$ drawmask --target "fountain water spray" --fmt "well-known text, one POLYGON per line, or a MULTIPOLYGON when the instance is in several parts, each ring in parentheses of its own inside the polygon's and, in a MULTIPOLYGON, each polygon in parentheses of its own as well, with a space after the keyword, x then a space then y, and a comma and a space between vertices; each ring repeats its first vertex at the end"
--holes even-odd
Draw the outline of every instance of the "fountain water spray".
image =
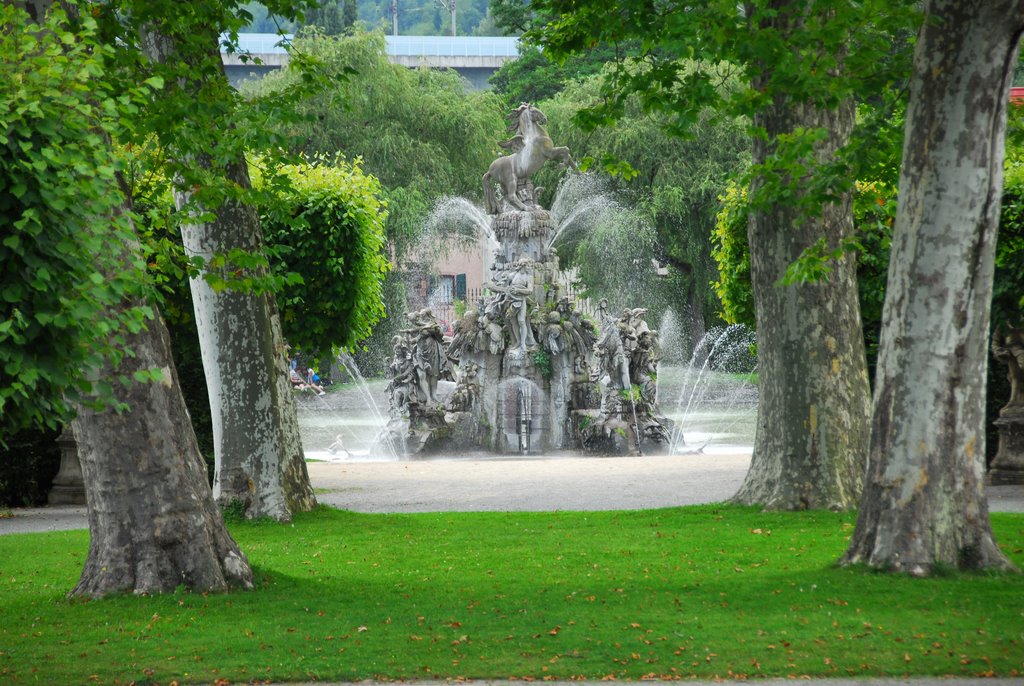
POLYGON ((685 432, 692 429, 698 407, 716 406, 722 415, 731 415, 736 423, 745 414, 753 414, 757 395, 756 388, 748 378, 757 367, 751 351, 754 340, 753 332, 739 324, 708 331, 695 347, 689 363, 683 369, 683 378, 674 407, 680 414, 671 437, 670 452, 700 452, 711 441, 713 435, 693 449, 686 450, 685 432))
MULTIPOLYGON (((369 386, 355 362, 348 352, 343 351, 337 356, 337 361, 353 380, 366 407, 371 410, 373 415, 382 427, 386 425, 387 420, 379 408, 369 386)), ((405 459, 406 453, 404 445, 400 445, 390 433, 385 432, 380 435, 378 442, 385 447, 390 457, 397 460, 405 459)))

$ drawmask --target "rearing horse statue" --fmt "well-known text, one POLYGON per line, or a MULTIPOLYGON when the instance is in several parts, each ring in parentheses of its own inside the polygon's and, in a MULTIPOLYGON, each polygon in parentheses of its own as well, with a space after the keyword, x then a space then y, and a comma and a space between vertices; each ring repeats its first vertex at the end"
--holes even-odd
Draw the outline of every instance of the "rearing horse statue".
POLYGON ((579 172, 578 167, 572 159, 568 147, 555 147, 543 126, 548 121, 541 111, 525 101, 508 116, 512 121, 509 127, 509 132, 515 134, 512 139, 498 144, 513 152, 495 160, 483 176, 483 181, 486 209, 489 214, 498 214, 501 210, 492 182, 497 181, 501 187, 504 198, 518 210, 528 209, 517 195, 517 185, 520 180, 529 179, 547 160, 554 160, 579 172))

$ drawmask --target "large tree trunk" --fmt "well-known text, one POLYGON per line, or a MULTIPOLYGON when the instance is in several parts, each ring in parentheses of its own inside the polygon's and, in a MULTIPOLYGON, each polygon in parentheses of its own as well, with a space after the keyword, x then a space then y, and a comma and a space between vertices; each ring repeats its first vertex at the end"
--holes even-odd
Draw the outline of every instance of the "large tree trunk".
MULTIPOLYGON (((289 520, 293 512, 310 510, 317 505, 305 464, 295 405, 287 375, 285 347, 274 296, 233 289, 217 290, 201 274, 190 280, 204 369, 210 399, 216 463, 213 495, 223 508, 238 502, 247 516, 289 520)), ((236 249, 256 254, 263 252, 263 237, 256 209, 230 198, 216 208, 214 221, 181 226, 185 252, 208 260, 236 249)), ((174 39, 155 33, 146 36, 145 50, 155 61, 191 60, 193 79, 180 85, 198 94, 208 80, 226 89, 227 82, 220 56, 216 27, 201 27, 208 33, 205 54, 178 55, 174 39)), ((240 152, 233 161, 213 163, 212 151, 187 151, 183 154, 243 190, 251 188, 246 161, 240 152)), ((179 211, 191 201, 187 190, 174 193, 179 211)))
MULTIPOLYGON (((757 332, 759 375, 759 399, 757 429, 751 467, 733 502, 776 509, 855 508, 861 494, 868 444, 870 395, 853 255, 848 253, 834 263, 826 280, 808 284, 778 285, 788 266, 807 248, 824 236, 831 250, 853 231, 851 195, 845 192, 839 201, 824 207, 820 217, 805 217, 794 204, 779 204, 770 212, 751 210, 748 229, 757 332)), ((854 124, 854 104, 848 99, 830 111, 776 97, 774 105, 755 116, 754 124, 767 132, 767 138, 754 140, 754 164, 764 163, 774 151, 776 137, 803 128, 823 128, 829 132, 816 151, 819 161, 829 161, 848 140, 854 124)), ((788 31, 787 21, 798 21, 793 10, 780 12, 773 28, 788 31)), ((757 179, 752 190, 752 197, 766 180, 757 179)))
POLYGON ((963 1, 939 0, 929 4, 914 52, 914 71, 907 114, 897 216, 892 245, 875 392, 868 481, 853 539, 843 560, 922 576, 941 566, 971 569, 1012 567, 992 539, 984 486, 987 347, 996 231, 1000 204, 1008 90, 1024 20, 1024 1, 963 1))
POLYGON ((155 593, 171 591, 182 585, 196 591, 221 591, 232 585, 252 587, 252 575, 248 562, 224 526, 221 515, 210 494, 205 463, 199 451, 171 359, 169 337, 159 312, 147 329, 127 336, 126 346, 134 354, 124 357, 119 367, 100 370, 100 379, 115 379, 122 374, 131 379, 134 372, 157 368, 163 372, 161 382, 114 382, 115 399, 129 406, 127 411, 96 411, 80 405, 73 427, 86 488, 90 546, 81 578, 71 594, 96 597, 115 592, 155 593))
MULTIPOLYGON (((294 511, 309 511, 316 503, 306 470, 296 414, 296 407, 287 374, 286 352, 273 296, 228 289, 217 291, 200 275, 190 281, 203 362, 211 404, 216 462, 214 496, 223 507, 236 502, 244 505, 246 516, 288 520, 294 511)), ((254 252, 262 250, 262 237, 256 210, 231 200, 218 208, 214 222, 181 226, 185 250, 206 259, 238 249, 254 252)), ((225 175, 244 189, 250 184, 243 161, 225 168, 225 175)), ((177 193, 179 208, 185 205, 186 197, 177 193)))

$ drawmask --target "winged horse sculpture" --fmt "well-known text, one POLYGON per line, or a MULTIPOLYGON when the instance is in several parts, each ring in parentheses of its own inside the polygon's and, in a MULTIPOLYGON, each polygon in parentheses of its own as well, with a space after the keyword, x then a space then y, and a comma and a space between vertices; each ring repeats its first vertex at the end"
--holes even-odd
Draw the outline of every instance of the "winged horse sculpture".
POLYGON ((512 121, 509 127, 509 132, 515 134, 513 138, 498 145, 513 152, 495 160, 483 176, 483 181, 486 209, 489 214, 497 214, 502 210, 493 186, 495 180, 500 186, 505 200, 515 208, 524 211, 529 209, 517 195, 517 186, 520 181, 528 179, 548 160, 554 160, 578 172, 578 168, 571 156, 568 148, 554 146, 543 125, 547 122, 546 116, 538 109, 529 103, 524 102, 508 116, 512 121))

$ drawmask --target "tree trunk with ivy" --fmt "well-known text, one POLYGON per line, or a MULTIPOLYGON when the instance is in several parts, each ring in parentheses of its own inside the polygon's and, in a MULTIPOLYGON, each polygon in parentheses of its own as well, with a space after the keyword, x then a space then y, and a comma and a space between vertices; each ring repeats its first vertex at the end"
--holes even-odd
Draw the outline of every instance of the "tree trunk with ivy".
MULTIPOLYGON (((750 209, 748 224, 752 284, 757 327, 759 390, 757 427, 751 468, 733 501, 784 510, 854 508, 860 499, 868 445, 870 394, 860 315, 854 256, 848 252, 830 262, 831 273, 817 282, 780 285, 788 267, 807 249, 823 238, 829 251, 838 248, 853 231, 851 193, 845 192, 834 202, 823 205, 819 216, 809 217, 798 206, 798 198, 778 202, 770 209, 750 209)), ((772 105, 761 110, 754 118, 754 125, 763 129, 766 136, 754 139, 753 163, 764 164, 776 150, 777 138, 804 128, 826 130, 826 138, 816 143, 814 153, 819 164, 831 161, 838 150, 848 142, 855 121, 854 103, 847 98, 831 110, 792 100, 786 95, 775 95, 772 105)), ((794 3, 781 3, 779 13, 758 29, 772 29, 784 35, 795 31, 803 19, 794 3)), ((750 195, 756 198, 764 185, 775 181, 766 174, 787 172, 765 172, 753 182, 750 195)))
POLYGON ((1001 197, 1007 100, 1020 37, 1024 27, 1024 0, 960 2, 938 0, 928 3, 916 45, 906 122, 899 195, 881 337, 872 426, 869 475, 854 535, 842 562, 925 576, 942 567, 965 569, 1013 568, 992 537, 985 491, 985 406, 989 323, 996 235, 1001 197))

